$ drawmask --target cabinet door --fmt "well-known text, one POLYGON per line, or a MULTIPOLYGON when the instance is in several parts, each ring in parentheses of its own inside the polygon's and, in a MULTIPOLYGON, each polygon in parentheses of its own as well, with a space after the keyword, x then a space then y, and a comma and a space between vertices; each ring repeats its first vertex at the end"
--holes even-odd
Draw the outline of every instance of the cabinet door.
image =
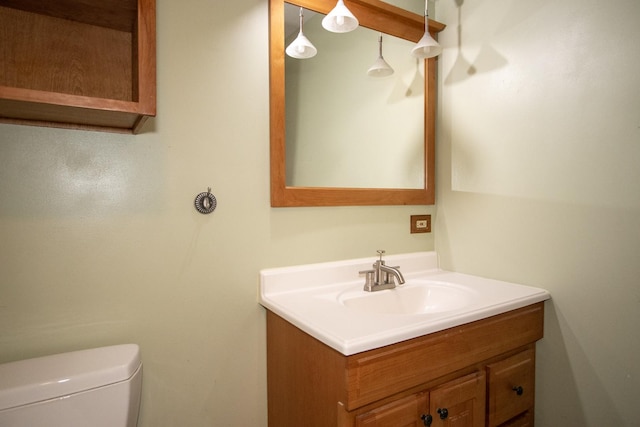
POLYGON ((414 427, 425 426, 421 418, 425 416, 428 409, 428 397, 426 392, 421 392, 398 400, 382 406, 356 417, 355 427, 414 427))
POLYGON ((444 384, 432 390, 430 394, 430 413, 433 418, 432 427, 483 427, 485 422, 485 391, 486 389, 484 372, 477 372, 444 384))
POLYGON ((534 414, 530 411, 525 412, 525 413, 502 424, 498 427, 534 427, 533 415, 534 414))
POLYGON ((487 365, 488 380, 489 384, 488 417, 490 427, 497 426, 534 407, 535 351, 531 348, 499 362, 487 365))

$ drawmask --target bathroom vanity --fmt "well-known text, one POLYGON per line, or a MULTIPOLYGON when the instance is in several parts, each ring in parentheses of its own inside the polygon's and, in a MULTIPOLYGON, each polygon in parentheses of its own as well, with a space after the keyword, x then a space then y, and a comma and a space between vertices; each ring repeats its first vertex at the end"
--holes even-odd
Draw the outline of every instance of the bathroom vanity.
POLYGON ((532 426, 535 388, 535 342, 543 337, 544 301, 550 296, 541 289, 443 271, 437 268, 437 257, 433 251, 389 257, 389 261, 403 269, 406 283, 394 289, 371 293, 362 290, 363 280, 357 273, 370 267, 374 258, 261 271, 260 302, 267 310, 268 413, 270 426, 376 427, 387 426, 532 426), (450 288, 454 299, 448 299, 450 288))

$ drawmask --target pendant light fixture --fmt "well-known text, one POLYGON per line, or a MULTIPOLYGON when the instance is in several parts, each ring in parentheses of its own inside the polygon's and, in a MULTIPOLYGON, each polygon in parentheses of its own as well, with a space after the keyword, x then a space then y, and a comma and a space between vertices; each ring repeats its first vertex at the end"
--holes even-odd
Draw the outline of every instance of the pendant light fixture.
POLYGON ((286 49, 286 54, 294 58, 299 59, 307 59, 316 56, 317 50, 311 42, 307 38, 303 33, 303 9, 301 6, 299 16, 300 28, 299 33, 297 37, 286 49))
POLYGON ((322 25, 326 30, 337 33, 343 33, 353 31, 358 27, 359 23, 358 19, 353 15, 345 5, 343 0, 338 0, 336 5, 330 13, 323 18, 322 25))
POLYGON ((429 58, 434 57, 438 55, 442 52, 442 48, 439 44, 430 34, 428 28, 428 0, 425 0, 425 32, 422 38, 415 46, 412 50, 412 55, 418 58, 429 58))
POLYGON ((367 70, 367 75, 374 77, 385 77, 393 74, 394 72, 393 68, 384 60, 382 53, 382 32, 379 35, 379 55, 377 59, 371 67, 367 70))

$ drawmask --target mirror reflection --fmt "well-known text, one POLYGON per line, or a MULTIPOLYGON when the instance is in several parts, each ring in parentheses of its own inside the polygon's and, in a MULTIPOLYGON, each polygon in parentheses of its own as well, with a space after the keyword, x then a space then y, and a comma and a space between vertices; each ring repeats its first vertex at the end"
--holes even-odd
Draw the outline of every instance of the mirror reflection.
MULTIPOLYGON (((380 33, 361 26, 349 33, 336 34, 322 29, 321 22, 324 15, 304 10, 304 34, 317 50, 317 55, 307 59, 298 59, 285 55, 286 185, 297 187, 395 188, 418 189, 424 188, 424 61, 415 59, 409 53, 415 43, 382 33, 382 57, 393 68, 393 74, 385 77, 372 77, 366 73, 380 56, 380 33)), ((286 29, 285 46, 289 46, 299 35, 299 7, 285 2, 286 29)))

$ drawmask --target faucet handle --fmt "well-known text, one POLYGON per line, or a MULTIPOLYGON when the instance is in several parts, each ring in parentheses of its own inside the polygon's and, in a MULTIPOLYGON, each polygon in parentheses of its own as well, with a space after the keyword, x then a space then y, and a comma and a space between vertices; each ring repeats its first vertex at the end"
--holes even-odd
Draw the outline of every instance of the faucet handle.
POLYGON ((382 258, 386 251, 384 250, 377 250, 377 252, 379 256, 379 260, 382 261, 382 258))
POLYGON ((375 283, 374 275, 376 271, 374 270, 365 270, 363 271, 359 271, 359 274, 365 274, 365 281, 364 290, 366 291, 370 291, 372 290, 375 283))
POLYGON ((372 269, 368 270, 365 270, 357 272, 360 274, 368 274, 373 273, 376 271, 372 269))

